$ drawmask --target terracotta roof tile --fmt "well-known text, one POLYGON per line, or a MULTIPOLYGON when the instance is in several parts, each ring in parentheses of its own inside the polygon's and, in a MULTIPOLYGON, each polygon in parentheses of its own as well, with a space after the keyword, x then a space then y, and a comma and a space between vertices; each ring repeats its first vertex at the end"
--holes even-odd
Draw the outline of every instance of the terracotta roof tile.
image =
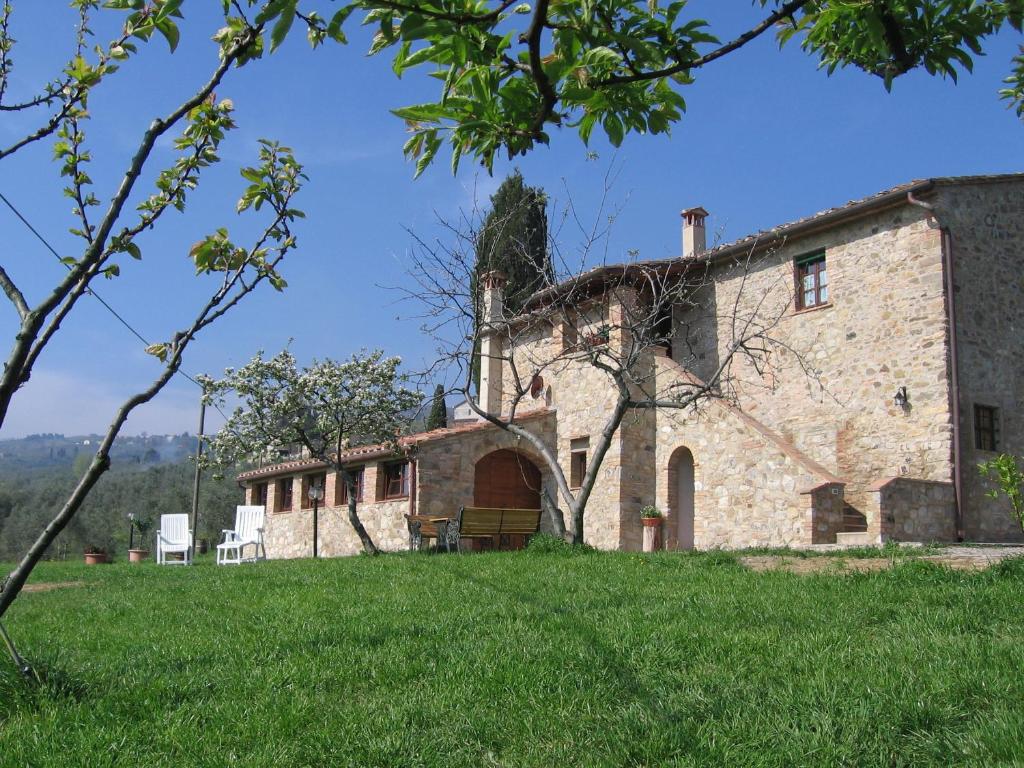
POLYGON ((906 200, 906 193, 925 194, 937 186, 951 186, 961 184, 1024 182, 1024 173, 1008 173, 919 179, 901 184, 855 200, 767 229, 709 249, 698 255, 689 257, 681 256, 596 267, 559 284, 535 293, 527 302, 527 307, 533 307, 550 297, 604 278, 622 274, 630 268, 648 269, 701 263, 757 248, 767 247, 787 237, 799 234, 806 230, 844 220, 878 208, 898 204, 906 200))
MULTIPOLYGON (((398 440, 399 455, 409 453, 412 449, 421 444, 497 427, 486 420, 472 423, 437 429, 405 436, 398 440)), ((235 479, 241 481, 265 478, 305 470, 327 468, 331 464, 317 459, 301 459, 267 466, 241 473, 235 479)), ((356 462, 373 458, 381 458, 396 455, 392 447, 381 444, 361 446, 342 452, 341 457, 342 463, 356 462)), ((516 418, 516 423, 533 420, 554 412, 548 408, 542 408, 523 413, 516 418)))

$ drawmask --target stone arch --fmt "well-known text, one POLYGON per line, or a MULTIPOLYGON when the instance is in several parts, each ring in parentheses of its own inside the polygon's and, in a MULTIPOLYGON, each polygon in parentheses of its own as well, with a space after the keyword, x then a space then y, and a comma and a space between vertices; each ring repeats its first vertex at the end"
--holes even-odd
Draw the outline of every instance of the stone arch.
POLYGON ((668 515, 666 535, 668 540, 668 547, 672 549, 694 549, 695 495, 696 478, 695 461, 692 453, 688 447, 680 446, 674 450, 669 459, 667 470, 668 476, 668 515))

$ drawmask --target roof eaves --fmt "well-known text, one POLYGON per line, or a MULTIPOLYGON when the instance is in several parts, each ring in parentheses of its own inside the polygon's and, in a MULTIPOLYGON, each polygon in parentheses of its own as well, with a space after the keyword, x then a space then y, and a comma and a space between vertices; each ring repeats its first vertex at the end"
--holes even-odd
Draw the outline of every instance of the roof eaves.
MULTIPOLYGON (((860 199, 755 233, 708 250, 695 257, 675 257, 597 267, 558 285, 537 292, 527 300, 525 307, 532 307, 563 294, 579 286, 589 287, 596 282, 625 274, 630 268, 643 269, 657 269, 665 267, 703 264, 720 260, 739 253, 763 250, 791 237, 805 235, 839 222, 853 219, 906 202, 907 194, 928 195, 940 180, 922 179, 909 182, 860 199)), ((941 179, 943 183, 954 183, 956 179, 950 177, 941 179)), ((956 177, 961 180, 967 178, 991 179, 993 177, 956 177)), ((1020 179, 1021 174, 1009 176, 1020 179)))
MULTIPOLYGON (((340 464, 354 464, 375 459, 397 457, 408 454, 412 449, 422 443, 431 442, 498 427, 489 421, 480 421, 475 423, 411 434, 400 438, 398 453, 390 446, 378 444, 363 446, 343 452, 340 457, 340 464)), ((313 459, 302 459, 259 468, 241 473, 235 478, 239 482, 267 478, 304 471, 330 468, 332 464, 325 461, 313 459)), ((554 413, 551 408, 540 408, 518 415, 514 423, 529 421, 554 413)))

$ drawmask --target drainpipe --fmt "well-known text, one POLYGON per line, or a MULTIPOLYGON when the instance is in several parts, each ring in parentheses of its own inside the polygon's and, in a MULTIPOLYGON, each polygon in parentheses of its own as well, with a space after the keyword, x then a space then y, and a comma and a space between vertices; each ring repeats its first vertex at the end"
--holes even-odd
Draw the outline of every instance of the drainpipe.
POLYGON ((409 463, 409 515, 416 515, 417 489, 417 461, 410 458, 409 463))
POLYGON ((958 352, 954 284, 954 261, 952 251, 952 234, 948 227, 942 225, 937 216, 934 205, 915 198, 912 192, 907 192, 907 199, 909 203, 925 210, 930 218, 938 224, 941 237, 941 254, 945 279, 946 306, 950 345, 951 387, 953 439, 953 481, 955 497, 955 524, 957 540, 962 542, 965 538, 964 531, 962 497, 961 432, 958 352))

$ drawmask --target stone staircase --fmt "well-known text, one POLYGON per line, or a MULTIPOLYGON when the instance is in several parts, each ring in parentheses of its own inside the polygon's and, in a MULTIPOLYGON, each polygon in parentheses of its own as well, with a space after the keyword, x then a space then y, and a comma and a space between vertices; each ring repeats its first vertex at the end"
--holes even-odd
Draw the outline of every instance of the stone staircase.
POLYGON ((873 541, 871 535, 866 531, 845 531, 836 534, 836 544, 844 546, 870 546, 878 543, 873 541))
MULTIPOLYGON (((744 472, 756 482, 762 483, 753 502, 740 496, 740 503, 726 503, 722 508, 753 508, 756 503, 775 517, 771 524, 762 523, 759 529, 751 531, 755 544, 792 546, 834 542, 836 534, 848 530, 844 518, 843 495, 846 481, 806 454, 790 441, 739 407, 723 399, 712 399, 706 403, 708 408, 718 411, 717 420, 730 424, 736 435, 728 445, 720 444, 718 448, 720 452, 743 445, 739 474, 744 472), (776 526, 777 533, 763 534, 771 526, 776 526), (747 459, 751 456, 758 456, 754 467, 747 459)), ((658 386, 667 389, 675 384, 701 385, 699 379, 670 358, 659 356, 655 358, 658 386)), ((719 522, 722 529, 741 521, 719 522)))

